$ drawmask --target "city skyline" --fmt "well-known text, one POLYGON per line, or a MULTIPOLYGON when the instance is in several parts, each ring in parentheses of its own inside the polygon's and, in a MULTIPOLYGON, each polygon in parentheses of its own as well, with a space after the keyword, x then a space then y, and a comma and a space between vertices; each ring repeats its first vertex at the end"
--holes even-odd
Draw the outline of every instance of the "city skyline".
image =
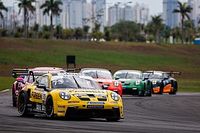
MULTIPOLYGON (((129 4, 132 5, 136 4, 134 3, 144 4, 148 6, 150 10, 149 11, 151 16, 153 15, 157 15, 163 12, 163 0, 106 0, 107 2, 107 7, 109 7, 113 5, 118 2, 125 3, 130 1, 133 2, 129 4)), ((2 0, 6 6, 13 6, 13 1, 17 1, 15 0, 2 0)), ((182 2, 186 2, 189 0, 178 0, 182 2)), ((92 0, 88 0, 86 1, 90 1, 92 0)))

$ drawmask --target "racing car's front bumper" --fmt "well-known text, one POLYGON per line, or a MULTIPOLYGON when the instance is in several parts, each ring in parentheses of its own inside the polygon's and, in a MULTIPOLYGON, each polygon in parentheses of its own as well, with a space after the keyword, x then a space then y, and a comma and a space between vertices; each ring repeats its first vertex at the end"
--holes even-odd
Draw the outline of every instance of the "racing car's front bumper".
POLYGON ((57 104, 57 111, 55 110, 56 115, 62 117, 81 117, 98 118, 107 118, 118 117, 122 119, 124 118, 123 109, 123 105, 117 104, 119 103, 114 101, 112 102, 97 102, 93 104, 89 102, 76 101, 69 103, 71 101, 67 101, 69 102, 65 104, 62 103, 64 102, 58 103, 57 104))

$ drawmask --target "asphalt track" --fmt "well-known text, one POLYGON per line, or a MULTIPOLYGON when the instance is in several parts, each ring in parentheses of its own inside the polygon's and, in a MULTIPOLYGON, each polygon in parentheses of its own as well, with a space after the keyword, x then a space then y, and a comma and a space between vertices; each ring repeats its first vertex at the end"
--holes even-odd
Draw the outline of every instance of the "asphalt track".
POLYGON ((107 133, 127 132, 134 133, 132 132, 139 133, 200 133, 200 94, 196 93, 180 93, 174 96, 168 95, 154 95, 151 97, 141 97, 123 96, 124 104, 125 119, 121 120, 118 122, 108 122, 103 119, 76 120, 65 120, 61 119, 49 120, 42 116, 38 116, 30 118, 26 118, 20 117, 16 109, 11 106, 11 99, 10 92, 4 92, 0 94, 0 133, 9 133, 13 132, 18 133, 58 133, 69 132, 86 133, 84 132, 107 133))

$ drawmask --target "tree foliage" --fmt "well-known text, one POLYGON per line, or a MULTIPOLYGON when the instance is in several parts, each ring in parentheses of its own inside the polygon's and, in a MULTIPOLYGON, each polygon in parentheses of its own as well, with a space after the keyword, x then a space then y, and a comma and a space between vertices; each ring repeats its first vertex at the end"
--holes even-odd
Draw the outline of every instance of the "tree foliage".
POLYGON ((175 13, 179 13, 181 16, 181 25, 182 37, 181 35, 182 44, 183 44, 185 39, 184 34, 184 22, 186 17, 189 21, 190 19, 189 13, 191 13, 192 9, 189 5, 186 4, 188 3, 183 2, 183 3, 179 1, 178 2, 178 6, 176 10, 175 8, 173 12, 175 13))
POLYGON ((0 3, 0 17, 3 18, 4 17, 2 11, 8 11, 8 10, 5 6, 1 0, 0 3))
POLYGON ((127 21, 122 21, 116 24, 111 27, 111 31, 112 35, 111 35, 113 39, 117 39, 121 41, 137 41, 137 38, 136 37, 139 33, 140 35, 140 27, 135 22, 127 21))
POLYGON ((26 37, 28 37, 28 24, 29 16, 29 12, 33 14, 34 14, 35 8, 32 4, 34 4, 32 3, 36 1, 34 0, 17 0, 19 1, 18 5, 19 9, 19 15, 23 9, 24 23, 25 38, 26 37))

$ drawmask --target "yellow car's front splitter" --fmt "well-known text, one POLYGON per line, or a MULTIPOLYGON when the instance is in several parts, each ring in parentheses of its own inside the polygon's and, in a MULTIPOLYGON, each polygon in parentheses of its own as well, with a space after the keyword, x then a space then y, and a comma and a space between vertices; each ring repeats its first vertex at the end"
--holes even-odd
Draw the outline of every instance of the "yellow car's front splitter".
POLYGON ((124 118, 123 110, 123 106, 114 101, 115 102, 97 102, 97 103, 77 101, 75 102, 76 101, 71 102, 69 101, 64 104, 63 102, 59 102, 58 101, 57 106, 54 107, 54 112, 57 116, 62 117, 66 116, 67 115, 84 115, 90 117, 99 117, 103 118, 110 117, 113 115, 119 115, 119 116, 121 119, 124 118), (117 114, 112 114, 115 113, 117 114), (93 114, 90 114, 91 113, 93 114))

